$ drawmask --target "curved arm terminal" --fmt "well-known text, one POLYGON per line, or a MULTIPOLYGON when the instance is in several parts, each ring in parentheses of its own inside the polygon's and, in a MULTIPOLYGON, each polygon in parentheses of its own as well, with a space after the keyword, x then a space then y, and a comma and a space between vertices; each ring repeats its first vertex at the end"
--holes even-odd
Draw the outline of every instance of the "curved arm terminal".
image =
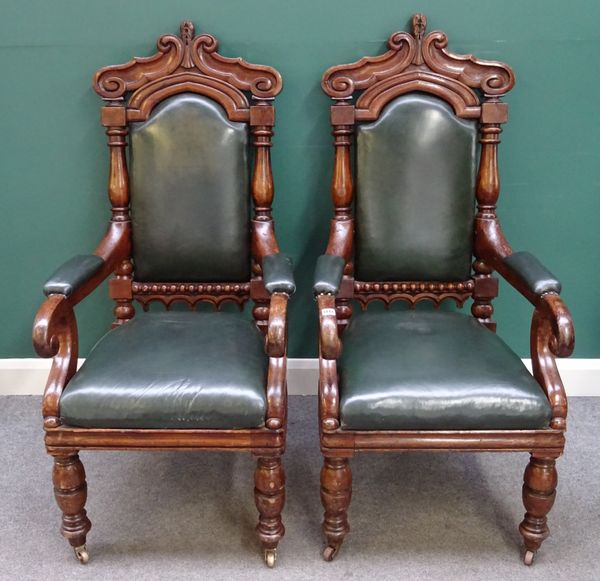
POLYGON ((534 312, 531 328, 531 352, 533 372, 534 376, 546 393, 552 409, 551 427, 557 429, 566 429, 566 419, 568 410, 566 393, 556 364, 555 357, 567 357, 572 354, 574 347, 574 329, 571 314, 559 295, 552 293, 547 293, 542 296, 539 303, 534 312))
POLYGON ((68 382, 75 373, 77 367, 78 347, 77 324, 72 306, 68 298, 60 294, 52 294, 42 305, 35 318, 33 330, 33 345, 38 355, 45 358, 54 357, 53 362, 44 393, 42 408, 45 427, 52 428, 60 425, 59 404, 61 393, 68 382))

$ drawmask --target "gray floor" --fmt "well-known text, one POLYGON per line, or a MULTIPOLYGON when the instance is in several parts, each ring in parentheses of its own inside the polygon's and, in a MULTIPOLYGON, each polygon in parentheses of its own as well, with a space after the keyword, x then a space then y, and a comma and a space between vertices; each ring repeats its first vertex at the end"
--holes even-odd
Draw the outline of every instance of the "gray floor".
POLYGON ((87 540, 92 560, 84 567, 78 564, 57 529, 60 516, 53 500, 50 479, 51 460, 43 451, 39 398, 24 396, 0 397, 0 579, 103 579, 107 580, 202 579, 313 579, 318 577, 379 580, 391 579, 418 580, 565 579, 583 581, 600 579, 600 465, 596 438, 600 427, 600 398, 572 398, 567 450, 559 465, 559 491, 550 522, 552 533, 531 569, 520 563, 518 525, 523 513, 520 499, 521 477, 528 457, 523 454, 362 455, 353 460, 354 494, 350 514, 352 530, 336 562, 321 561, 320 507, 318 485, 320 464, 316 428, 316 400, 308 397, 291 397, 289 441, 286 459, 288 501, 284 515, 287 529, 275 571, 264 568, 253 530, 256 517, 252 496, 253 461, 246 455, 206 453, 82 453, 88 476, 89 498, 87 509, 94 526, 87 540))

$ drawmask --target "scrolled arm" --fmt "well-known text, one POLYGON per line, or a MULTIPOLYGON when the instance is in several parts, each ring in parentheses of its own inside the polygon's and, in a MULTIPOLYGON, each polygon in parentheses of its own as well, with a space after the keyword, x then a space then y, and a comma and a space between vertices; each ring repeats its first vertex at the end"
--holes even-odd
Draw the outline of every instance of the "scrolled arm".
POLYGON ((570 311, 560 296, 554 293, 548 293, 542 297, 540 304, 536 310, 544 320, 550 322, 551 338, 549 346, 554 355, 561 358, 568 357, 573 353, 575 341, 574 327, 570 311))
POLYGON ((545 392, 550 404, 552 412, 550 428, 565 430, 568 406, 566 393, 556 363, 555 357, 567 357, 572 354, 574 346, 574 329, 571 314, 559 294, 561 290, 561 283, 536 257, 527 252, 512 252, 508 246, 508 251, 503 257, 498 253, 488 259, 491 265, 518 291, 533 304, 535 308, 531 325, 530 344, 533 375, 545 392))
POLYGON ((320 354, 319 363, 319 412, 322 431, 335 431, 339 426, 339 396, 337 366, 337 359, 341 353, 341 342, 338 334, 335 304, 335 296, 328 294, 319 294, 317 298, 319 313, 320 340, 319 345, 320 354))
POLYGON ((530 342, 533 375, 546 394, 552 409, 551 428, 565 430, 568 407, 566 394, 556 363, 555 357, 567 357, 572 354, 574 346, 574 329, 571 315, 567 307, 559 295, 561 287, 559 280, 536 258, 528 252, 513 252, 502 232, 498 220, 476 220, 475 253, 502 276, 535 307, 531 325, 530 342))
POLYGON ((108 232, 92 255, 72 259, 55 272, 44 288, 47 298, 41 306, 36 315, 33 327, 32 338, 34 349, 40 357, 54 358, 44 393, 42 407, 45 427, 52 428, 60 425, 59 402, 62 391, 76 371, 78 354, 78 334, 74 306, 94 290, 106 278, 114 271, 118 263, 128 257, 130 249, 129 222, 111 222, 108 232))
POLYGON ((60 294, 52 294, 42 305, 35 318, 33 330, 33 346, 39 356, 46 358, 54 358, 44 393, 42 409, 45 427, 56 427, 60 425, 59 414, 59 401, 63 388, 74 374, 77 368, 78 346, 77 326, 72 305, 68 298, 60 294))
POLYGON ((287 396, 286 373, 287 327, 287 305, 289 298, 287 294, 275 292, 271 298, 267 331, 265 342, 266 351, 269 356, 269 362, 267 382, 267 413, 266 426, 271 429, 278 429, 282 427, 285 421, 287 396))
POLYGON ((574 346, 574 329, 571 314, 559 294, 561 290, 561 283, 536 257, 527 252, 512 252, 509 246, 505 256, 493 255, 490 264, 518 291, 533 304, 535 308, 531 325, 530 344, 533 374, 535 378, 547 395, 552 411, 551 428, 565 430, 568 407, 566 393, 555 361, 555 357, 567 357, 572 354, 574 346))
POLYGON ((335 296, 339 291, 345 265, 345 261, 343 257, 335 255, 322 255, 318 260, 315 272, 315 280, 313 290, 316 296, 319 316, 319 407, 320 427, 325 432, 331 432, 339 429, 339 395, 337 365, 337 360, 341 353, 342 345, 339 336, 336 309, 335 296))
POLYGON ((556 365, 555 357, 567 357, 572 354, 574 347, 574 328, 571 315, 567 307, 559 295, 555 293, 547 293, 542 296, 534 312, 531 328, 531 352, 533 375, 545 391, 552 409, 551 427, 557 429, 566 429, 566 420, 568 408, 567 399, 563 384, 556 365))
POLYGON ((281 357, 285 356, 287 345, 287 305, 289 298, 296 290, 293 274, 293 263, 289 256, 279 253, 263 256, 262 263, 263 279, 265 287, 271 296, 266 337, 266 352, 271 357, 281 357))

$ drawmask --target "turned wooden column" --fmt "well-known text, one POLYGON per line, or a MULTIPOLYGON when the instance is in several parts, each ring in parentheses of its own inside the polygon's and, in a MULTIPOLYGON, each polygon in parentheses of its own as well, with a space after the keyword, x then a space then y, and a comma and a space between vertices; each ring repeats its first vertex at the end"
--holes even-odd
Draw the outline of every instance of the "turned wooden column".
MULTIPOLYGON (((130 202, 129 179, 126 156, 128 128, 126 118, 126 108, 118 101, 102 108, 102 123, 106 128, 109 151, 109 169, 108 192, 112 213, 111 222, 116 223, 130 222, 130 202)), ((115 277, 109 281, 109 294, 116 303, 114 310, 115 318, 113 327, 123 324, 132 318, 135 312, 132 302, 132 282, 133 266, 129 257, 120 263, 115 272, 115 277)))
POLYGON ((524 518, 519 527, 526 548, 525 563, 530 566, 535 554, 543 542, 549 535, 549 529, 547 525, 547 516, 555 501, 557 481, 557 474, 554 458, 535 457, 533 453, 524 475, 524 483, 522 492, 523 500, 526 511, 524 518))
POLYGON ((62 513, 61 533, 75 549, 82 547, 86 544, 86 536, 91 527, 91 523, 86 515, 85 505, 87 497, 87 489, 85 471, 77 453, 71 455, 59 456, 54 456, 53 479, 55 499, 62 513))
MULTIPOLYGON (((344 257, 347 263, 343 275, 353 277, 353 264, 351 260, 354 227, 352 212, 352 205, 354 189, 351 162, 351 148, 354 136, 355 108, 345 100, 341 100, 331 107, 331 119, 335 153, 331 187, 331 194, 334 207, 334 216, 331 226, 331 233, 326 254, 335 254, 344 257)), ((341 334, 348 324, 352 315, 352 305, 350 299, 344 298, 336 298, 336 313, 338 324, 338 332, 341 334)))
MULTIPOLYGON (((252 138, 255 154, 251 188, 254 210, 252 222, 253 274, 256 279, 260 279, 262 275, 262 257, 279 251, 275 236, 272 215, 272 203, 274 195, 274 182, 272 172, 270 156, 270 149, 272 145, 273 127, 275 122, 274 109, 270 101, 262 100, 250 107, 250 122, 252 138)), ((266 334, 269 317, 269 298, 267 294, 253 297, 254 304, 253 315, 257 325, 262 332, 266 334)))
POLYGON ((285 476, 280 457, 258 457, 255 475, 255 503, 259 513, 259 521, 256 528, 259 539, 264 549, 275 549, 279 541, 283 536, 285 531, 282 521, 281 515, 285 502, 285 476))
POLYGON ((475 284, 473 294, 472 314, 483 324, 492 330, 496 331, 496 323, 493 319, 493 300, 498 294, 498 279, 492 275, 493 270, 484 260, 485 253, 491 247, 499 249, 505 244, 496 213, 496 206, 500 191, 500 183, 498 167, 498 147, 502 130, 501 125, 508 120, 507 105, 495 97, 488 97, 482 104, 480 132, 481 154, 476 188, 477 210, 475 221, 475 252, 476 258, 473 264, 475 284))
POLYGON ((352 492, 352 477, 348 458, 333 458, 325 457, 321 473, 321 499, 324 509, 323 531, 326 537, 327 545, 323 555, 326 560, 332 560, 335 556, 350 529, 347 516, 347 511, 350 504, 352 492))

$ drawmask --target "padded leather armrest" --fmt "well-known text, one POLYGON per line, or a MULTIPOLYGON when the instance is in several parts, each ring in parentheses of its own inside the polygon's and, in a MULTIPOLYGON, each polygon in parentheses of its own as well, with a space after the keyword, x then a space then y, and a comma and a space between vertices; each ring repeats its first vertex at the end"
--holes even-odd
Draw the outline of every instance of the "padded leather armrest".
POLYGON ((285 254, 277 253, 263 257, 262 264, 264 285, 269 293, 280 292, 292 295, 296 289, 293 273, 293 264, 291 258, 285 254))
POLYGON ((96 255, 79 255, 70 259, 57 269, 46 282, 43 289, 46 296, 53 294, 62 294, 68 297, 102 268, 104 264, 104 260, 100 257, 96 255))
POLYGON ((313 291, 315 295, 324 293, 335 294, 339 291, 345 265, 345 261, 343 257, 335 255, 322 255, 318 258, 315 271, 313 291))
POLYGON ((560 281, 531 253, 522 251, 514 253, 503 260, 504 264, 514 274, 518 277, 532 294, 540 296, 545 293, 552 292, 560 293, 562 287, 560 281))

